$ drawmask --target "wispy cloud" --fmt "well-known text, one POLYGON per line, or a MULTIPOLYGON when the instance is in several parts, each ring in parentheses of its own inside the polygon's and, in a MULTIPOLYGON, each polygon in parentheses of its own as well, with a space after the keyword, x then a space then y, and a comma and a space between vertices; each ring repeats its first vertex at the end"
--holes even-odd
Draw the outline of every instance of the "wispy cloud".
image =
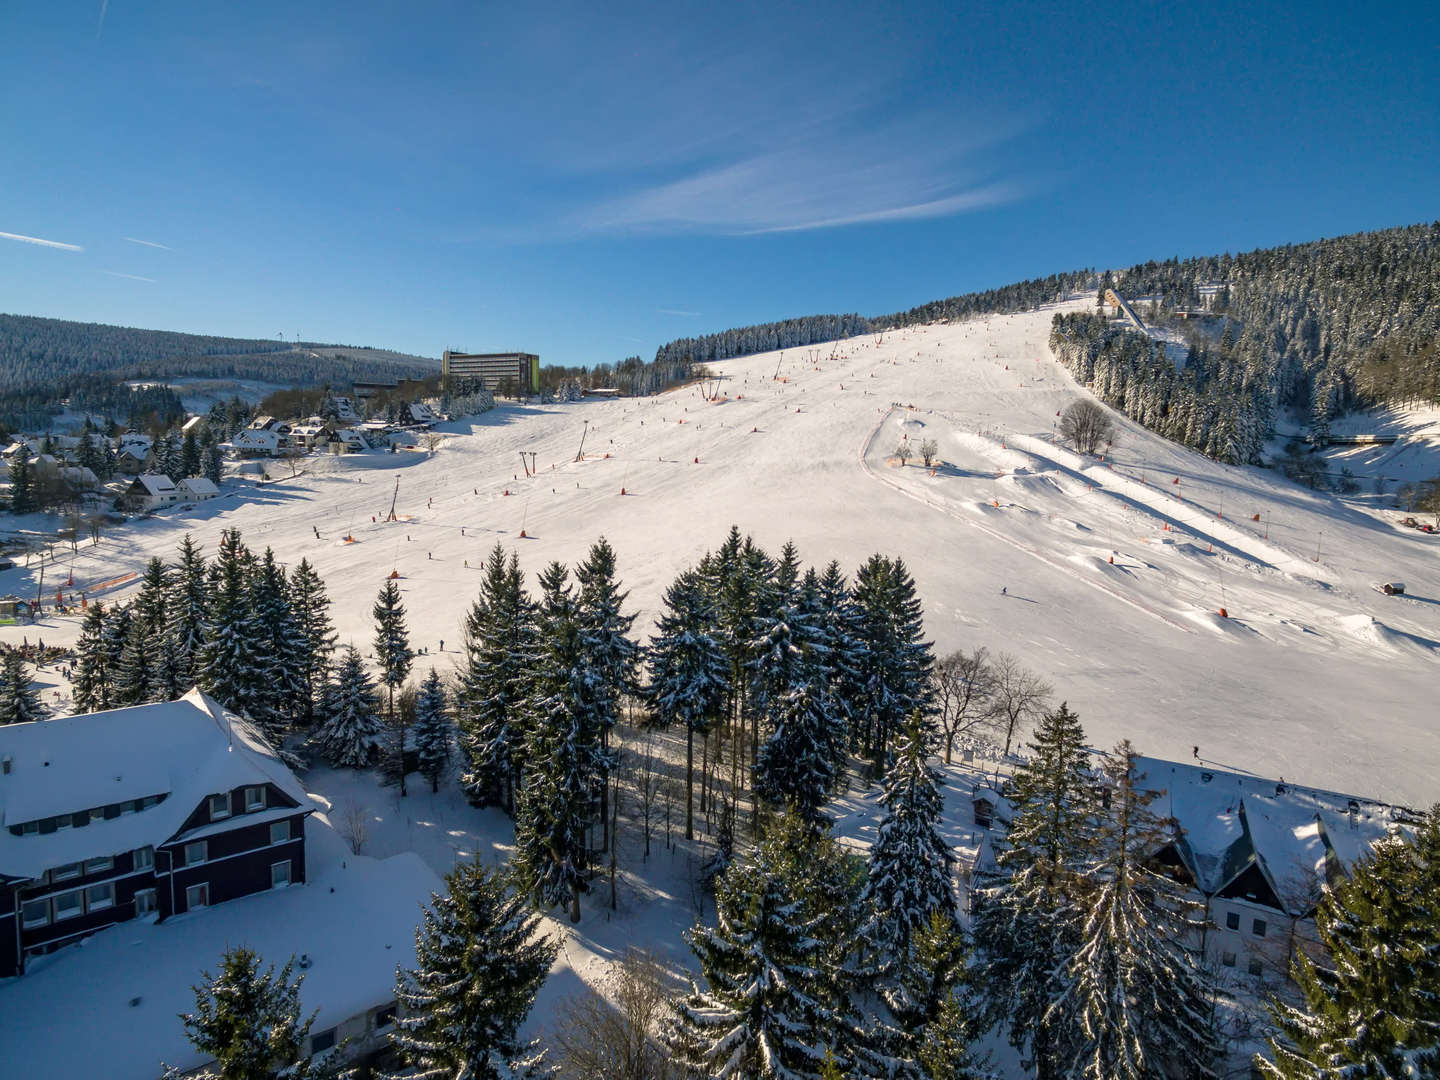
POLYGON ((99 40, 103 31, 104 22, 108 7, 108 0, 101 0, 101 2, 97 27, 96 39, 99 40))
POLYGON ((122 237, 127 241, 136 244, 168 251, 173 251, 174 249, 164 244, 147 240, 130 237, 122 237))
POLYGON ((101 269, 100 272, 113 277, 149 283, 156 283, 156 280, 148 277, 106 270, 101 269))
POLYGON ((6 232, 0 232, 0 238, 27 243, 50 248, 76 252, 80 252, 84 250, 82 246, 18 234, 14 234, 6 232))
POLYGON ((656 309, 657 313, 665 315, 681 317, 699 317, 702 313, 699 312, 675 309, 660 308, 656 309))

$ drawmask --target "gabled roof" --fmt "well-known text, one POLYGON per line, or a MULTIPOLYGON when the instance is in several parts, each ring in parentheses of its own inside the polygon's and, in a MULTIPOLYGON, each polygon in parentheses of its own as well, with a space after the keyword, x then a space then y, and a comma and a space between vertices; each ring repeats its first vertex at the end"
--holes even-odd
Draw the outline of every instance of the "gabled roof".
POLYGON ((0 760, 9 759, 9 773, 0 773, 0 877, 33 878, 54 866, 121 853, 170 840, 205 796, 252 784, 273 783, 306 810, 310 805, 302 786, 253 728, 197 689, 175 701, 0 727, 0 760), (53 833, 15 836, 10 826, 155 795, 168 797, 148 809, 53 833))
POLYGON ((131 491, 137 483, 142 486, 149 495, 163 495, 176 494, 177 490, 175 484, 169 477, 162 474, 142 474, 134 478, 131 491))
POLYGON ((178 483, 180 488, 194 495, 218 495, 218 486, 206 477, 191 477, 183 479, 178 483))

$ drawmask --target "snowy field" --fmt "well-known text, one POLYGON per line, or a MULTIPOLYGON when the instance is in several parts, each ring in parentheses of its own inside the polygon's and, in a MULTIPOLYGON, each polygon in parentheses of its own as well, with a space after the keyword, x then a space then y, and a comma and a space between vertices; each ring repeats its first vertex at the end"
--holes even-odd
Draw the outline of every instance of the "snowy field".
MULTIPOLYGON (((1435 800, 1440 747, 1430 734, 1440 647, 1440 539, 1397 527, 1395 512, 1374 512, 1294 485, 1273 471, 1221 466, 1117 418, 1121 434, 1110 461, 1086 460, 1051 442, 1057 411, 1083 393, 1047 353, 1049 310, 741 358, 721 364, 723 401, 706 402, 697 386, 650 398, 500 409, 451 424, 439 450, 310 460, 308 475, 118 529, 75 559, 76 586, 140 569, 152 554, 169 559, 187 530, 212 554, 221 528, 234 526, 290 564, 308 556, 328 583, 342 637, 368 650, 371 602, 387 574, 398 569, 415 645, 428 647, 441 671, 457 661, 461 619, 476 591, 480 561, 495 542, 516 548, 532 575, 553 559, 573 564, 601 533, 610 538, 643 633, 670 578, 720 542, 732 521, 772 552, 792 538, 807 561, 855 567, 875 550, 903 557, 915 575, 937 651, 980 645, 1011 652, 1049 679, 1101 745, 1127 735, 1146 754, 1211 762, 1388 800, 1422 804, 1435 800), (901 439, 935 439, 944 464, 931 471, 891 458, 901 439), (1378 580, 1405 580, 1407 597, 1388 599, 1370 588, 1378 580), (520 451, 535 453, 539 476, 525 478, 520 451), (398 476, 398 522, 386 523, 398 476)), ((64 619, 0 634, 72 640, 77 624, 64 619)), ((0 592, 35 593, 33 570, 0 573, 0 592)))

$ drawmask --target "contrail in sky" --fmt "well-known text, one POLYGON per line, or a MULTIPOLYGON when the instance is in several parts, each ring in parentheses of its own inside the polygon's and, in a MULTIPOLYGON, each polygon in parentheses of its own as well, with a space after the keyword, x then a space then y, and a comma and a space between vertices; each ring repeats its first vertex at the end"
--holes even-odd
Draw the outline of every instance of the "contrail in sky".
POLYGON ((149 283, 156 283, 155 279, 136 275, 106 270, 101 269, 102 273, 119 278, 149 283))
POLYGON ((101 4, 96 37, 98 41, 103 31, 103 26, 108 6, 108 0, 101 0, 101 4))
POLYGON ((76 252, 80 252, 85 249, 81 246, 23 235, 4 232, 0 232, 0 238, 8 239, 41 246, 76 252))
POLYGON ((149 247, 170 251, 175 250, 168 246, 160 243, 131 237, 122 237, 126 241, 149 247))

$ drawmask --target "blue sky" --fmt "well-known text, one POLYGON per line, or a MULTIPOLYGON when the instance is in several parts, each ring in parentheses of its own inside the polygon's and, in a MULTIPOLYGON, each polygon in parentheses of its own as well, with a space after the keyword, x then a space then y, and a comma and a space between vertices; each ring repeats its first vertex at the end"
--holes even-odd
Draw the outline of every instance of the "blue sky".
POLYGON ((156 328, 376 345, 437 356, 442 348, 535 350, 545 362, 588 364, 642 354, 675 337, 818 311, 875 314, 1051 271, 1270 245, 1440 218, 1440 20, 1435 3, 1110 5, 1100 4, 537 4, 53 0, 9 5, 0 39, 0 310, 156 328))

